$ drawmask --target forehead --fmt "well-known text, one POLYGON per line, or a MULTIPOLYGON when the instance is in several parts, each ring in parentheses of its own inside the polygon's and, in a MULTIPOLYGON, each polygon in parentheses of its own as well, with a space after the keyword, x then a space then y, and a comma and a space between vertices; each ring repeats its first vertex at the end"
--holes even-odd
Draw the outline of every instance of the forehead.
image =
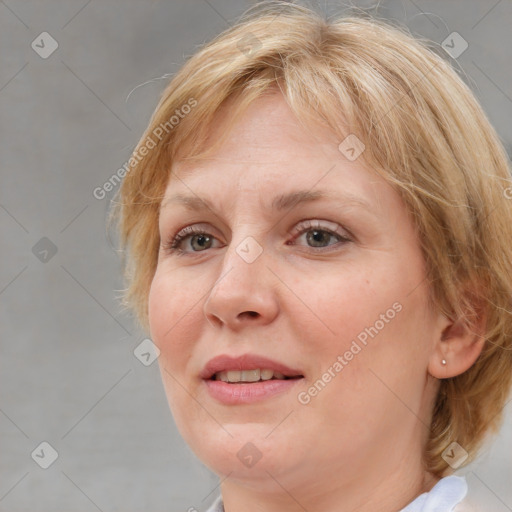
MULTIPOLYGON (((245 197, 257 195, 264 196, 266 204, 278 196, 300 190, 326 189, 341 191, 347 196, 357 197, 368 202, 380 202, 383 193, 382 187, 388 184, 372 170, 365 167, 362 158, 352 161, 348 160, 338 148, 341 141, 335 134, 324 127, 307 127, 300 123, 280 93, 261 97, 253 102, 236 122, 221 146, 205 160, 183 160, 172 163, 171 175, 162 204, 162 208, 169 204, 169 197, 177 195, 212 197, 225 196, 230 189, 245 197)), ((223 133, 230 118, 229 103, 212 123, 212 141, 223 133)))
MULTIPOLYGON (((233 114, 238 100, 232 99, 228 100, 216 115, 211 125, 205 148, 222 136, 226 136, 222 145, 207 159, 219 162, 236 159, 241 162, 253 162, 257 159, 262 166, 277 161, 288 161, 291 157, 290 150, 299 155, 311 157, 322 152, 328 146, 336 145, 337 137, 325 127, 304 126, 291 110, 282 94, 278 91, 272 91, 256 99, 233 124, 232 122, 233 114)), ((202 166, 202 159, 183 159, 173 163, 172 170, 184 176, 202 166)))

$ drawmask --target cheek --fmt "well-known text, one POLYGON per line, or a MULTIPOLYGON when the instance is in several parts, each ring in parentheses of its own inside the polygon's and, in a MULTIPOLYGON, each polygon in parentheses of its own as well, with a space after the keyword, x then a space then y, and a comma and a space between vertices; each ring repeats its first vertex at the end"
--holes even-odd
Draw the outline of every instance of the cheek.
POLYGON ((385 395, 392 399, 392 394, 385 386, 400 390, 408 386, 412 397, 416 397, 423 382, 423 371, 427 363, 431 329, 426 312, 425 288, 419 287, 410 293, 421 280, 421 266, 415 271, 410 264, 407 272, 403 272, 396 261, 387 263, 383 260, 380 265, 376 262, 356 269, 357 264, 347 266, 336 273, 324 276, 316 274, 314 279, 305 274, 302 281, 295 281, 297 295, 303 298, 309 309, 295 300, 295 310, 287 312, 294 321, 295 334, 302 343, 302 351, 312 370, 310 386, 330 369, 337 376, 330 379, 326 377, 329 382, 319 395, 318 403, 336 401, 355 407, 366 406, 365 402, 377 402, 385 395))
POLYGON ((190 377, 188 364, 192 357, 196 339, 200 338, 201 323, 197 321, 202 302, 197 300, 205 293, 199 290, 195 291, 181 281, 177 273, 159 271, 157 268, 150 290, 148 301, 148 312, 151 338, 161 351, 158 360, 162 381, 169 406, 176 424, 183 437, 187 440, 193 420, 194 407, 190 399, 190 393, 195 394, 195 388, 186 380, 190 377))
POLYGON ((381 328, 380 315, 388 313, 386 319, 397 316, 393 304, 403 299, 402 285, 393 275, 388 266, 361 262, 352 262, 335 268, 326 266, 324 273, 319 265, 314 272, 301 272, 301 279, 289 277, 288 281, 293 283, 293 288, 296 298, 290 298, 283 307, 294 308, 284 312, 293 320, 297 330, 302 335, 299 339, 304 339, 306 351, 310 348, 313 353, 342 353, 349 348, 351 341, 359 335, 363 338, 366 329, 378 322, 381 328))
POLYGON ((191 287, 181 283, 175 274, 162 272, 157 269, 150 290, 148 301, 148 311, 150 331, 153 342, 158 346, 161 352, 159 359, 160 364, 174 374, 178 372, 182 372, 185 366, 184 362, 190 358, 190 352, 193 345, 193 340, 198 340, 200 324, 197 320, 197 316, 200 306, 197 299, 202 295, 199 291, 195 292, 191 287))

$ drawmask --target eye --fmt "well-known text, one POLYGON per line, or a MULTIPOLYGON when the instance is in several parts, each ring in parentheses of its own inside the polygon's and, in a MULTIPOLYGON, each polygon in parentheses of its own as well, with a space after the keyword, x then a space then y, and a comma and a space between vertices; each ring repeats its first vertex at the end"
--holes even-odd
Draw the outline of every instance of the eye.
MULTIPOLYGON (((295 240, 300 239, 304 234, 306 242, 311 248, 321 250, 332 245, 342 245, 353 240, 344 232, 336 232, 340 230, 335 223, 332 229, 319 221, 305 220, 297 225, 292 232, 295 240), (329 243, 334 238, 336 243, 329 243)), ((200 226, 197 225, 184 228, 162 245, 165 251, 169 254, 183 255, 203 252, 208 249, 215 248, 214 244, 217 239, 200 226), (186 249, 182 248, 186 241, 189 245, 186 249)), ((302 245, 294 242, 286 245, 302 245)))
MULTIPOLYGON (((320 249, 336 244, 329 243, 333 238, 337 239, 338 243, 344 244, 353 240, 345 233, 338 233, 336 228, 332 229, 324 225, 319 221, 306 220, 299 224, 293 231, 296 236, 294 240, 301 239, 305 234, 305 240, 310 247, 320 249)), ((295 242, 290 245, 297 245, 295 242)))
POLYGON ((190 252, 181 247, 185 241, 185 240, 190 239, 190 247, 192 247, 192 252, 200 252, 212 248, 213 242, 216 238, 214 237, 199 226, 188 226, 179 232, 166 243, 164 245, 165 250, 170 253, 175 253, 179 255, 190 252))

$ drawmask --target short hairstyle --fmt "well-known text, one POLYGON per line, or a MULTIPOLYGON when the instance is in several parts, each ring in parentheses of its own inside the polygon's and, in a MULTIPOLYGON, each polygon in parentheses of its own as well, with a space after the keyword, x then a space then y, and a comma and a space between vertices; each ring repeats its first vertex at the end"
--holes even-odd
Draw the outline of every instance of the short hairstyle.
POLYGON ((452 471, 441 454, 455 440, 469 453, 466 464, 475 457, 487 434, 499 430, 512 379, 512 193, 509 163, 503 145, 468 86, 432 43, 411 35, 406 28, 361 13, 325 17, 307 7, 285 2, 263 2, 249 10, 233 25, 190 57, 165 89, 148 126, 129 161, 130 166, 114 202, 111 219, 117 219, 126 287, 122 296, 124 305, 133 310, 142 327, 149 332, 148 295, 157 264, 160 241, 158 226, 160 204, 175 161, 202 158, 220 144, 229 133, 228 129, 215 145, 208 137, 216 116, 229 99, 229 128, 252 102, 267 92, 279 90, 299 121, 308 126, 316 122, 331 129, 341 141, 353 133, 366 145, 360 158, 394 187, 400 194, 418 230, 420 245, 426 264, 430 293, 429 304, 453 319, 460 319, 471 329, 485 312, 485 346, 473 366, 459 376, 441 380, 423 458, 426 469, 440 477, 452 471))

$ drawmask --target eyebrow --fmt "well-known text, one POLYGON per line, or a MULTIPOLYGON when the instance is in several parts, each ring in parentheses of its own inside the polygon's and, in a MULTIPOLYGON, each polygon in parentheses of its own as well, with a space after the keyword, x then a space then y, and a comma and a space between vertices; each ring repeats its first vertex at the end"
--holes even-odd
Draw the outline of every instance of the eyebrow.
MULTIPOLYGON (((338 201, 345 206, 356 206, 364 209, 372 213, 371 205, 360 197, 346 193, 336 195, 326 191, 299 190, 288 193, 279 195, 274 198, 271 204, 271 209, 275 211, 281 211, 293 208, 300 204, 317 202, 322 199, 326 199, 338 201)), ((163 202, 160 208, 164 208, 171 204, 178 204, 192 211, 203 211, 209 209, 213 211, 217 210, 215 206, 208 199, 195 196, 189 196, 181 194, 175 194, 163 202)))

